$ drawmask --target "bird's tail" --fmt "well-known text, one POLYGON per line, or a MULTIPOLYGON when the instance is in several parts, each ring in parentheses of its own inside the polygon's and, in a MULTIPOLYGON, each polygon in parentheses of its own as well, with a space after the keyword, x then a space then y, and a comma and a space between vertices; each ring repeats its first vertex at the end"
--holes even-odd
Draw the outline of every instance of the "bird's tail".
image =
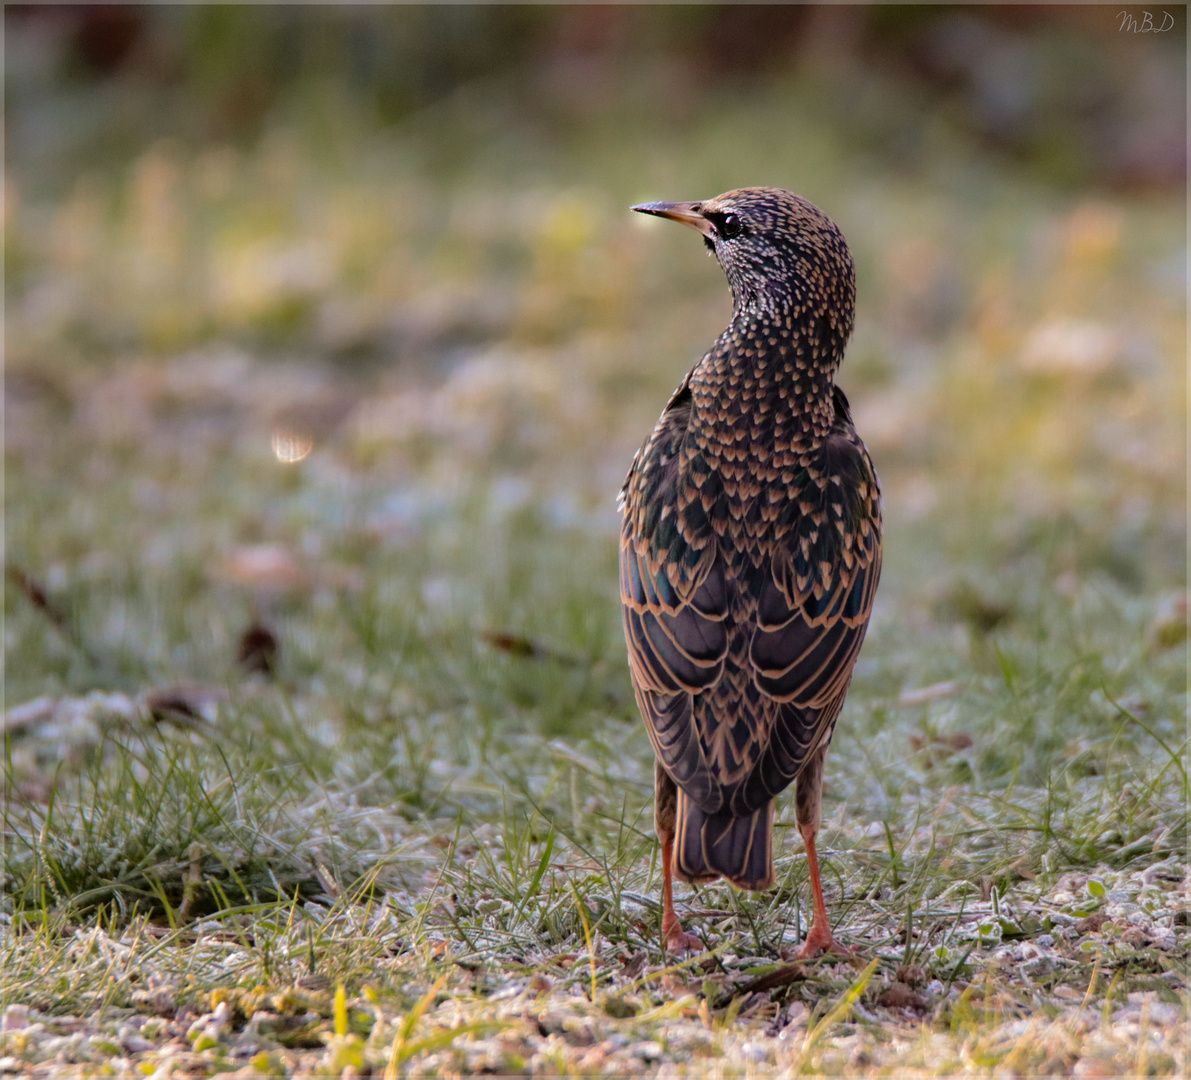
POLYGON ((692 882, 707 882, 722 876, 738 888, 757 891, 772 888, 775 882, 772 846, 774 803, 772 799, 750 815, 735 816, 727 811, 707 814, 679 787, 676 814, 675 874, 681 880, 692 882))

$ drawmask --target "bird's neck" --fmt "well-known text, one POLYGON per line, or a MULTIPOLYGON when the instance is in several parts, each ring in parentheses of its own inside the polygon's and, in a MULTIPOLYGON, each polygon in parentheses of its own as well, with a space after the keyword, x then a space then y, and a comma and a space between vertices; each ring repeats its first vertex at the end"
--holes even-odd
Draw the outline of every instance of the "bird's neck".
POLYGON ((742 274, 735 266, 725 267, 733 298, 733 324, 750 321, 779 326, 789 326, 816 340, 819 345, 841 357, 852 329, 855 310, 855 282, 850 270, 842 275, 825 272, 823 267, 814 261, 796 260, 792 266, 783 265, 772 272, 742 274))
POLYGON ((692 386, 697 408, 706 418, 721 417, 737 426, 744 419, 760 438, 784 432, 804 447, 821 442, 834 426, 834 376, 843 348, 831 337, 818 333, 814 324, 809 325, 788 312, 771 318, 749 309, 736 311, 732 322, 697 370, 692 386))
POLYGON ((832 399, 835 374, 842 358, 844 346, 825 319, 802 309, 787 306, 770 313, 747 308, 735 311, 732 321, 719 340, 733 344, 731 364, 745 374, 763 375, 778 393, 785 391, 807 402, 819 398, 832 399))

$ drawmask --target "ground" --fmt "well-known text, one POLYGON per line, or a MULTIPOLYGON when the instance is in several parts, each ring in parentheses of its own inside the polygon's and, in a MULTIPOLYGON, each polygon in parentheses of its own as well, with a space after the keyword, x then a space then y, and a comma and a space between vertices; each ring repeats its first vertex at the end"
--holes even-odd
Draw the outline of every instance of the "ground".
MULTIPOLYGON (((731 99, 631 163, 616 131, 594 127, 535 183, 520 172, 509 142, 477 144, 442 182, 439 131, 492 130, 508 120, 503 101, 464 95, 389 141, 317 162, 301 133, 281 126, 253 147, 153 142, 126 165, 84 171, 58 195, 7 185, 6 684, 0 1070, 15 1075, 341 1075, 781 1073, 1175 1075, 1185 1068, 1187 992, 1184 212, 1181 197, 1060 190, 945 137, 921 170, 873 177, 827 115, 799 112, 791 145, 763 149, 731 99), (615 492, 667 395, 728 318, 728 289, 693 237, 628 214, 631 201, 709 195, 763 172, 797 187, 838 219, 858 258, 858 332, 839 377, 883 479, 888 555, 876 612, 829 758, 820 852, 834 931, 855 955, 789 964, 807 924, 808 882, 790 797, 778 804, 778 889, 678 888, 678 906, 708 950, 683 959, 662 953, 650 748, 631 697, 617 601, 615 492)), ((775 85, 765 107, 779 111, 806 87, 775 85)))

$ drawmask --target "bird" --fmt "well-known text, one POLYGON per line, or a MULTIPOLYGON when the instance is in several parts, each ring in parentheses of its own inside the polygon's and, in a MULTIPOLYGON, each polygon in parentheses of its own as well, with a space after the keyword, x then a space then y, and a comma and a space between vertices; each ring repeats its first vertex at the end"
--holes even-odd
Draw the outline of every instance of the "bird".
POLYGON ((686 933, 674 909, 672 879, 698 884, 723 878, 739 889, 761 891, 775 886, 773 839, 775 797, 794 782, 796 823, 804 842, 813 897, 813 920, 796 959, 849 951, 835 940, 826 911, 815 844, 820 819, 825 758, 869 622, 882 565, 881 494, 875 467, 852 422, 849 402, 834 380, 854 325, 856 288, 853 259, 838 225, 807 199, 778 187, 739 188, 702 202, 646 202, 630 209, 697 229, 728 279, 733 301, 732 320, 703 358, 686 374, 632 463, 617 502, 623 515, 618 554, 622 611, 633 690, 655 754, 655 822, 663 868, 662 938, 668 951, 682 953, 703 948, 699 937, 686 933))

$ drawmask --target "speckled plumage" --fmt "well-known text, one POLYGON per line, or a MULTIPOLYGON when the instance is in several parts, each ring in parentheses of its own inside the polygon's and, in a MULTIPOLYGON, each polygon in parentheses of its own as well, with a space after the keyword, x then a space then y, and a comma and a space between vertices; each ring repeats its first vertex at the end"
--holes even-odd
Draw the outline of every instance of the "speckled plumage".
POLYGON ((666 875, 667 911, 670 871, 686 881, 726 878, 742 888, 761 889, 774 885, 772 846, 773 798, 798 779, 797 815, 812 857, 823 761, 868 623, 880 570, 881 505, 877 476, 834 377, 854 322, 855 280, 850 254, 839 228, 809 202, 780 188, 735 190, 703 203, 649 204, 635 209, 688 223, 702 232, 728 277, 735 301, 732 322, 682 382, 632 465, 622 491, 621 590, 633 685, 658 761, 656 819, 667 858, 672 837, 677 845, 666 875))

